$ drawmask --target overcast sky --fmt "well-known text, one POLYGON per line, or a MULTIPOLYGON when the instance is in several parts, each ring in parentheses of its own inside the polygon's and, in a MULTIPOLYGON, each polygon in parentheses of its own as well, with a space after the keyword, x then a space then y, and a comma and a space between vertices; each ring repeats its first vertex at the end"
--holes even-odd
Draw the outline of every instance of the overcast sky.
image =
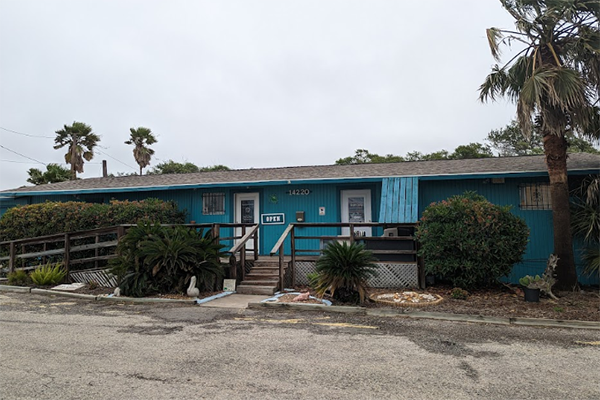
POLYGON ((147 126, 158 136, 152 165, 171 159, 203 166, 222 164, 237 168, 330 164, 362 147, 374 153, 403 155, 410 151, 431 152, 477 141, 482 142, 490 130, 506 126, 515 115, 515 106, 506 102, 480 104, 477 91, 493 64, 484 31, 491 26, 513 28, 513 22, 497 0, 361 1, 220 0, 216 1, 114 1, 0 0, 0 128, 0 190, 25 186, 29 167, 45 170, 45 166, 22 156, 44 163, 64 163, 64 150, 53 150, 55 131, 74 121, 86 122, 101 138, 101 147, 92 161, 85 164, 83 177, 101 176, 101 159, 107 159, 110 173, 138 171, 130 146, 126 145, 130 127, 147 126))

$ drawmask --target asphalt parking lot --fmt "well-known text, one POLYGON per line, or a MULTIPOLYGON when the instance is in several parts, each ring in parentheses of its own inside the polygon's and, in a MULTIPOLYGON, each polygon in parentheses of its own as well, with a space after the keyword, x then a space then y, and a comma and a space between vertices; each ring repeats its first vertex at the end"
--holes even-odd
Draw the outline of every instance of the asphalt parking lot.
POLYGON ((475 324, 470 323, 293 311, 213 308, 174 304, 136 304, 100 302, 18 293, 0 293, 0 399, 101 399, 116 397, 130 399, 198 398, 261 399, 343 398, 348 399, 382 398, 523 399, 599 399, 600 337, 599 331, 475 324))

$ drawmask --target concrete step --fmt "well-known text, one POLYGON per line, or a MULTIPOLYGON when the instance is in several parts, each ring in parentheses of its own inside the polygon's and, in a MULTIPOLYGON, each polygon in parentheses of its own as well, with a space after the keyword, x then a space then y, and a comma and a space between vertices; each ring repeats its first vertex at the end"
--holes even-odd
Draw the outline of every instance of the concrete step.
POLYGON ((277 286, 264 286, 246 285, 242 283, 236 289, 237 293, 244 294, 267 295, 272 295, 276 292, 277 286))
POLYGON ((263 271, 261 270, 257 271, 253 269, 246 273, 246 275, 263 276, 279 276, 279 271, 263 271))
POLYGON ((277 272, 279 271, 279 267, 278 266, 274 267, 267 266, 269 267, 261 266, 255 266, 250 270, 255 271, 270 271, 277 272))
POLYGON ((275 274, 271 275, 260 275, 251 274, 251 273, 245 275, 244 279, 249 281, 262 280, 273 280, 277 281, 279 280, 279 276, 275 274))
POLYGON ((278 279, 274 279, 254 280, 249 280, 247 279, 240 283, 240 285, 265 286, 277 286, 278 284, 278 279))

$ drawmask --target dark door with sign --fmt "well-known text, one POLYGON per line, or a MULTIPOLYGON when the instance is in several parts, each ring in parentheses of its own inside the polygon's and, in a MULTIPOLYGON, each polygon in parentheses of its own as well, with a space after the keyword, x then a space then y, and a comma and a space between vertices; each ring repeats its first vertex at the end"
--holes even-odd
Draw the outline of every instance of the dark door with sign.
MULTIPOLYGON (((259 207, 259 193, 237 193, 235 196, 235 223, 255 224, 259 223, 260 208, 259 207)), ((246 243, 246 250, 254 250, 254 242, 251 240, 246 243)), ((235 236, 242 236, 242 228, 236 228, 235 236)))

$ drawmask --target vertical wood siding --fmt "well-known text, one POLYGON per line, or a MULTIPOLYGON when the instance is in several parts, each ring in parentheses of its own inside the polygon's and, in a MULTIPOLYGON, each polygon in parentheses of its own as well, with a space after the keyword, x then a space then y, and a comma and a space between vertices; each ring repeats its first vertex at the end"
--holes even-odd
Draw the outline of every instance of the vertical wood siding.
POLYGON ((379 222, 386 223, 413 223, 417 221, 419 216, 418 186, 419 182, 417 177, 409 177, 407 178, 384 178, 382 182, 380 207, 379 216, 379 222))
MULTIPOLYGON (((518 283, 518 279, 527 274, 532 275, 544 273, 547 259, 553 250, 553 222, 551 210, 523 210, 519 208, 520 201, 519 194, 519 185, 526 183, 541 182, 548 182, 543 180, 533 178, 511 179, 506 178, 505 183, 495 184, 488 179, 457 180, 439 181, 420 181, 420 215, 429 204, 443 200, 451 196, 462 194, 466 191, 474 191, 485 197, 491 202, 498 205, 509 205, 513 214, 522 218, 530 228, 529 242, 521 263, 515 265, 507 280, 513 283, 518 283)), ((597 277, 591 279, 581 275, 583 267, 577 254, 580 250, 576 243, 575 249, 577 266, 581 281, 585 284, 598 283, 597 277)))

